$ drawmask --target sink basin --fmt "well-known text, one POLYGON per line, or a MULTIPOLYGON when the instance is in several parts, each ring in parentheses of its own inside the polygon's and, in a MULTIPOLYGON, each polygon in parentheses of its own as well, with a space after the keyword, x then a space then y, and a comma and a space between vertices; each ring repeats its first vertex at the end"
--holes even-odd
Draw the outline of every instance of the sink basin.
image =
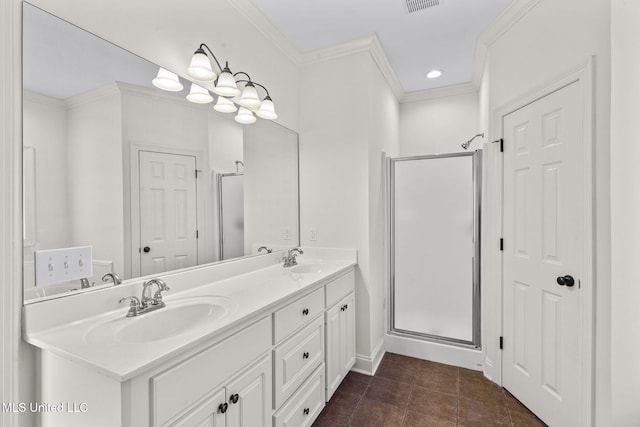
POLYGON ((120 343, 140 343, 156 341, 173 337, 196 328, 209 322, 223 318, 232 311, 233 305, 230 299, 224 297, 210 296, 180 298, 166 301, 166 307, 135 317, 125 318, 123 314, 118 314, 118 317, 100 323, 92 327, 87 333, 84 338, 86 342, 95 343, 113 342, 120 343))
POLYGON ((319 264, 300 264, 290 268, 290 272, 298 274, 311 274, 318 273, 322 271, 322 266, 319 264))

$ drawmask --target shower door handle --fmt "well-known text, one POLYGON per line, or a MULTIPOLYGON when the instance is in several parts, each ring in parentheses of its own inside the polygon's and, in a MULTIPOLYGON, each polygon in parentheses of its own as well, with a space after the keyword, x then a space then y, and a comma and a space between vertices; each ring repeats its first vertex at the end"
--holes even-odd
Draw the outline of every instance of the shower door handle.
POLYGON ((557 281, 558 285, 563 286, 572 287, 575 285, 575 281, 573 277, 569 275, 564 275, 566 276, 561 276, 557 277, 557 281))

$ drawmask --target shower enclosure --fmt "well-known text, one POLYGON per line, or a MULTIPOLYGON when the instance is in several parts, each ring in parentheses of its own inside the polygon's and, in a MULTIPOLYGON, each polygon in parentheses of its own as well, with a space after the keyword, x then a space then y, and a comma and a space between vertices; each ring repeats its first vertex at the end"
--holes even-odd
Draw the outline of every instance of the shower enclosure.
POLYGON ((218 175, 218 211, 220 240, 219 247, 220 260, 235 258, 245 255, 244 209, 244 175, 240 173, 229 173, 218 175))
POLYGON ((476 349, 480 348, 480 285, 479 280, 480 252, 480 219, 481 159, 480 150, 476 152, 388 159, 389 211, 389 334, 476 349))

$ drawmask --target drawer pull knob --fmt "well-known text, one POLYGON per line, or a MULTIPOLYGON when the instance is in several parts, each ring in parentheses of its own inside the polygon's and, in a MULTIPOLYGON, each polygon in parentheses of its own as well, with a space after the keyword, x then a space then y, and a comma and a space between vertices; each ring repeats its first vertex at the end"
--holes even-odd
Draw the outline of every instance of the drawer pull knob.
POLYGON ((304 415, 308 415, 310 411, 310 409, 308 408, 304 408, 303 413, 304 415))
POLYGON ((309 357, 309 352, 304 352, 303 355, 303 359, 308 359, 309 357))
POLYGON ((219 405, 218 410, 219 413, 226 413, 226 412, 228 408, 228 404, 227 403, 223 403, 219 405))
POLYGON ((305 317, 306 316, 309 314, 309 310, 310 309, 306 308, 302 310, 302 313, 305 317))
POLYGON ((348 304, 345 304, 345 310, 348 309, 348 304))
POLYGON ((239 399, 239 395, 237 393, 230 396, 230 402, 234 404, 236 404, 237 403, 239 399))

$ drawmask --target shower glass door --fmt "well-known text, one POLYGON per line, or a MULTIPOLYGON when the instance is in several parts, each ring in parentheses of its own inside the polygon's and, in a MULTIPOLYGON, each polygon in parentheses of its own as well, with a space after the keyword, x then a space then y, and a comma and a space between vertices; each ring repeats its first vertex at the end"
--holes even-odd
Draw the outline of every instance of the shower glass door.
POLYGON ((390 333, 476 348, 480 347, 479 241, 481 156, 478 152, 390 159, 389 165, 390 183, 390 317, 390 333))

